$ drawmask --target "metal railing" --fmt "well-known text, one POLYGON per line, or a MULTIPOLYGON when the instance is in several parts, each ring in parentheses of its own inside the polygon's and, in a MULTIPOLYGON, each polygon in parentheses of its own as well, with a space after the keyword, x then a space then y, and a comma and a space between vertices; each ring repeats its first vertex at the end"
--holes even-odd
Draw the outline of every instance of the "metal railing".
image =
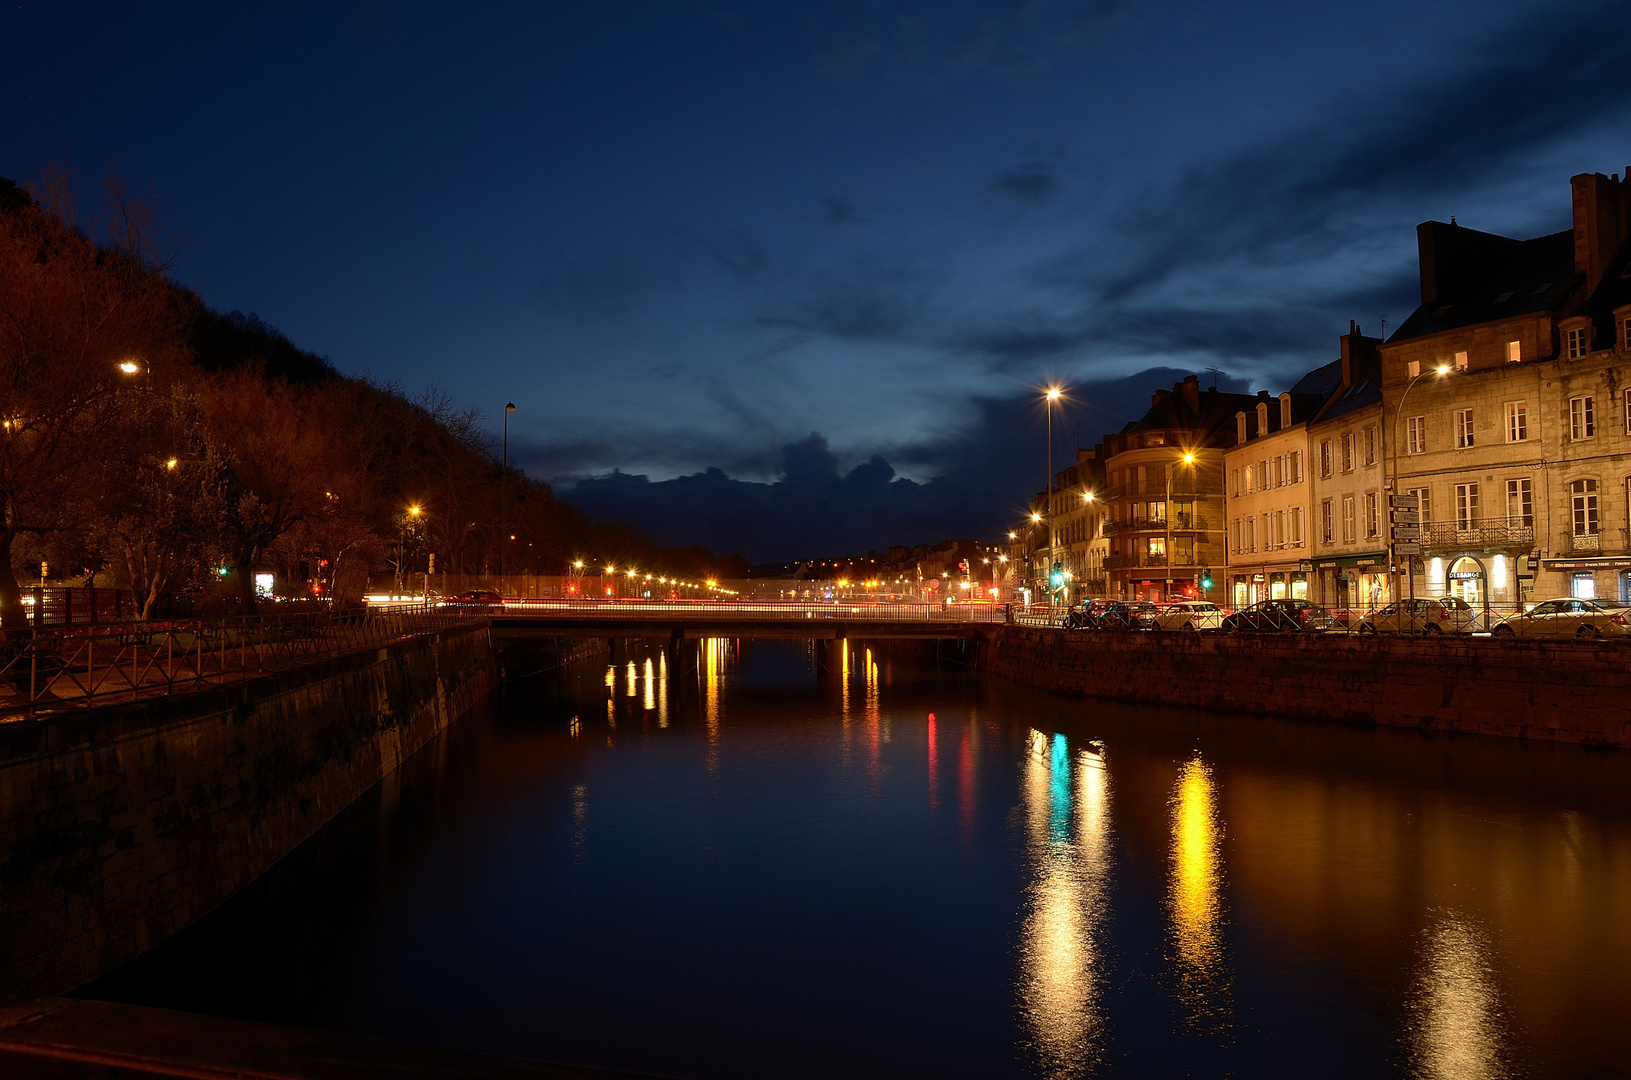
POLYGON ((840 597, 829 600, 733 600, 583 599, 507 598, 503 605, 479 609, 495 618, 539 616, 610 620, 648 619, 704 623, 710 620, 820 621, 831 620, 886 622, 1002 622, 1006 620, 1004 603, 967 599, 944 601, 886 601, 865 597, 840 597))
POLYGON ((48 627, 11 631, 0 644, 0 722, 48 712, 192 692, 370 648, 420 634, 474 621, 474 612, 416 607, 385 612, 309 613, 301 615, 108 623, 71 627, 48 627))
POLYGON ((1505 521, 1488 521, 1461 525, 1454 523, 1437 523, 1422 526, 1422 546, 1427 549, 1480 548, 1503 547, 1530 547, 1534 541, 1534 527, 1505 521))

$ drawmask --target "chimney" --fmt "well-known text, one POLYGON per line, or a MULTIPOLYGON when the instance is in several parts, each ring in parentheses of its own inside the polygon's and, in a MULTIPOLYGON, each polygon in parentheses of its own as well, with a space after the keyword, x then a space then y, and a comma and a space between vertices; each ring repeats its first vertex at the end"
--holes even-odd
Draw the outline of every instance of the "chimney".
POLYGON ((1631 181, 1596 173, 1577 175, 1571 178, 1573 213, 1573 234, 1576 272, 1586 275, 1588 295, 1595 291, 1608 265, 1618 252, 1631 228, 1631 181))
POLYGON ((1199 413, 1199 384, 1197 375, 1188 375, 1176 389, 1181 393, 1182 399, 1192 415, 1199 413))

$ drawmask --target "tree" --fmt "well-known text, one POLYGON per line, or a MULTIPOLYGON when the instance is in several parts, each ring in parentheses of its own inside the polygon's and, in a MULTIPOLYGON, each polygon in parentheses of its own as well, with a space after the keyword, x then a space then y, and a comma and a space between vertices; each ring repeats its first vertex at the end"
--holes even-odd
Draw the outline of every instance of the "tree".
POLYGON ((123 452, 117 443, 119 394, 133 381, 165 378, 182 355, 182 328, 171 287, 128 253, 100 249, 57 217, 43 212, 32 200, 19 199, 12 188, 0 209, 0 630, 22 627, 24 618, 12 552, 19 536, 42 537, 76 528, 70 512, 106 457, 123 452))

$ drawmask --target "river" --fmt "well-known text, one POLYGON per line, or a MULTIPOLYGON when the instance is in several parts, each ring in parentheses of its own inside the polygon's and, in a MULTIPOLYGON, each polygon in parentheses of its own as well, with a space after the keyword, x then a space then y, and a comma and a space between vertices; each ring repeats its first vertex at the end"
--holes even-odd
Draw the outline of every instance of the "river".
POLYGON ((684 1077, 1063 1077, 1104 1075, 1485 1077, 1625 1074, 1631 1058, 1631 754, 1057 699, 967 671, 953 647, 713 640, 668 653, 631 644, 604 663, 525 680, 452 729, 224 907, 83 991, 94 996, 480 1051, 684 1077))

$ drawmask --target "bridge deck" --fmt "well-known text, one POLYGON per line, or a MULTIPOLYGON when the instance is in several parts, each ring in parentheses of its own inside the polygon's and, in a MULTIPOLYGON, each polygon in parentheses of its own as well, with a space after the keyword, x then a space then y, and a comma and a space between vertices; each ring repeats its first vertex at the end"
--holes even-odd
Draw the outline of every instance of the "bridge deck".
POLYGON ((793 618, 703 614, 589 615, 557 614, 495 615, 491 622, 494 638, 555 637, 611 637, 677 640, 728 637, 832 640, 898 638, 937 639, 967 639, 975 636, 976 623, 957 620, 909 620, 826 617, 793 618))

